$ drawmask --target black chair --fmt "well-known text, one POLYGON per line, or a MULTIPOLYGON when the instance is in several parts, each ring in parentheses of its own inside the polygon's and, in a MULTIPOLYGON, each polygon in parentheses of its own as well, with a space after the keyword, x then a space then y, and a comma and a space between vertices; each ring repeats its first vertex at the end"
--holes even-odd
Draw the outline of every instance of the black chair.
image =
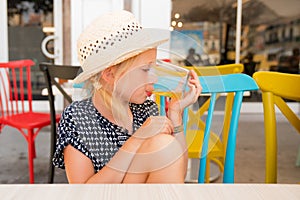
POLYGON ((57 115, 54 100, 55 102, 52 86, 55 86, 62 95, 67 102, 69 103, 73 102, 71 97, 58 82, 56 79, 73 80, 81 71, 81 67, 79 66, 61 65, 57 65, 50 63, 40 63, 39 68, 40 66, 40 70, 44 73, 46 84, 48 92, 48 97, 50 106, 51 124, 51 130, 50 163, 49 168, 48 183, 53 183, 54 179, 54 167, 52 163, 52 159, 55 151, 56 145, 57 132, 56 123, 58 123, 61 115, 57 115))

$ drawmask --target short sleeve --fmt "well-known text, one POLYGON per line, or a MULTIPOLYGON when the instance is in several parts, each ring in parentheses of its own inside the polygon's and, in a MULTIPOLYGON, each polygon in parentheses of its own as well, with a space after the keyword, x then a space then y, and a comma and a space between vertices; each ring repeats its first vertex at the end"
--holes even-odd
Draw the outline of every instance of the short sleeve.
POLYGON ((78 135, 75 123, 73 120, 73 105, 71 104, 70 106, 65 109, 61 116, 60 122, 59 122, 57 130, 57 134, 58 136, 56 144, 56 150, 53 157, 53 165, 63 169, 65 168, 64 157, 63 151, 69 144, 71 145, 78 150, 88 157, 93 160, 92 156, 85 146, 82 141, 78 136, 78 135))
POLYGON ((63 152, 64 148, 70 144, 70 142, 74 137, 76 132, 76 128, 74 123, 72 120, 71 106, 70 106, 66 108, 62 114, 61 117, 60 121, 58 125, 57 132, 58 137, 56 143, 56 149, 53 160, 53 164, 58 167, 63 168, 64 168, 64 161, 63 152))

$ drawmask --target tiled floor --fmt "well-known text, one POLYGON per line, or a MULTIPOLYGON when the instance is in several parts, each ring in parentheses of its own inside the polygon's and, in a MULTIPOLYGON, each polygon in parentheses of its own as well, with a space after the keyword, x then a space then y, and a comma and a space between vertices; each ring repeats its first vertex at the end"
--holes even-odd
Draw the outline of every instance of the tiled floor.
MULTIPOLYGON (((235 182, 240 183, 264 183, 264 147, 263 120, 262 114, 241 114, 237 139, 237 144, 235 170, 235 182)), ((28 183, 27 147, 23 136, 13 129, 8 127, 5 127, 0 135, 0 183, 28 183)), ((300 167, 296 167, 295 163, 298 150, 300 147, 300 136, 288 122, 281 116, 279 116, 278 129, 278 183, 300 183, 300 167)), ((49 152, 49 135, 50 129, 46 128, 37 136, 36 141, 37 157, 35 160, 35 177, 36 183, 46 183, 47 181, 48 160, 49 152)), ((63 170, 56 170, 55 183, 66 183, 66 178, 63 170)), ((221 183, 221 178, 216 181, 221 183)))

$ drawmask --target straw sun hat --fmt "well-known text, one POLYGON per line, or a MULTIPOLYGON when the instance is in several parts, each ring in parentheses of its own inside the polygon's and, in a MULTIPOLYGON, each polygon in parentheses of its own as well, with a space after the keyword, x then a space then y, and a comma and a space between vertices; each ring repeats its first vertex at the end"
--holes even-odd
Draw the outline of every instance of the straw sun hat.
POLYGON ((145 28, 142 28, 132 13, 122 10, 120 11, 111 12, 101 16, 92 22, 80 35, 77 44, 78 58, 82 68, 83 72, 78 75, 74 81, 76 84, 84 81, 95 75, 106 68, 120 63, 149 49, 154 48, 168 40, 169 32, 165 30, 145 28))

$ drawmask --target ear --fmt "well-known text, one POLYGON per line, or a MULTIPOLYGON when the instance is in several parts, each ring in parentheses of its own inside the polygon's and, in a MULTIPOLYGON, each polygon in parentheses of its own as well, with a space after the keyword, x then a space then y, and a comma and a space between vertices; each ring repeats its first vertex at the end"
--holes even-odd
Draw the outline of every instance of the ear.
POLYGON ((115 69, 114 67, 110 67, 108 68, 103 71, 102 72, 101 77, 105 82, 110 83, 114 83, 115 77, 115 69))

